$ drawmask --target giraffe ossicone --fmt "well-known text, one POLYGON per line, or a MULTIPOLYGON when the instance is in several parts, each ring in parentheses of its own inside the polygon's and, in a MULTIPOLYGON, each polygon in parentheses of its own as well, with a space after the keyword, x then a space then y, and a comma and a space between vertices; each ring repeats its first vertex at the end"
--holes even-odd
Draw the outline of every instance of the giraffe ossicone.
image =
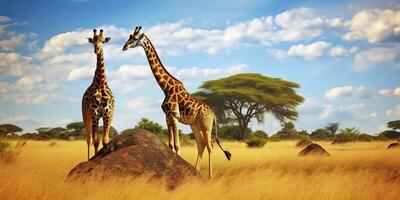
POLYGON ((115 101, 112 93, 107 83, 105 69, 103 48, 103 44, 108 42, 111 38, 109 37, 104 37, 102 28, 97 36, 97 30, 93 29, 93 38, 88 38, 88 42, 93 44, 94 50, 95 55, 96 53, 97 59, 96 70, 94 76, 92 84, 88 87, 83 96, 82 101, 82 111, 83 121, 85 125, 87 145, 87 157, 89 161, 90 155, 90 150, 91 138, 94 146, 95 154, 98 152, 98 148, 100 141, 98 134, 98 130, 99 120, 101 117, 103 120, 103 134, 102 143, 104 147, 109 141, 109 132, 113 117, 114 109, 114 105, 115 101))
MULTIPOLYGON (((165 94, 165 98, 161 106, 166 118, 166 122, 168 127, 169 147, 178 154, 180 149, 178 123, 179 122, 190 126, 195 136, 198 152, 196 163, 196 169, 200 170, 200 162, 205 148, 207 148, 209 156, 209 177, 212 178, 212 168, 211 155, 213 146, 211 136, 214 122, 217 127, 216 117, 212 108, 207 104, 196 99, 187 92, 182 82, 170 74, 163 65, 154 47, 148 37, 140 31, 142 27, 136 27, 133 33, 129 35, 129 37, 123 48, 123 52, 131 48, 142 47, 144 50, 152 72, 158 84, 165 94)), ((224 152, 228 160, 230 160, 231 154, 222 148, 216 135, 217 144, 224 152)))

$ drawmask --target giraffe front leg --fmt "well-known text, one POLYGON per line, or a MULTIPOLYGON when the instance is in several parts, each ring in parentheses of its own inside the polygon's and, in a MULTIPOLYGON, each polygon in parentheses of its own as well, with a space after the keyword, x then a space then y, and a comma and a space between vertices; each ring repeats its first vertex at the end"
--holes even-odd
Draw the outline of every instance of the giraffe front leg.
POLYGON ((99 142, 98 131, 98 127, 99 119, 97 118, 95 119, 93 119, 92 132, 92 138, 95 151, 95 155, 97 154, 98 150, 99 143, 100 141, 99 142))
POLYGON ((174 117, 173 119, 172 117, 172 127, 174 139, 174 146, 175 152, 179 155, 180 155, 180 151, 179 153, 180 147, 179 134, 178 123, 178 119, 174 117))
POLYGON ((174 143, 173 132, 172 123, 171 121, 173 120, 170 120, 168 114, 166 117, 168 132, 169 146, 172 151, 174 151, 174 143))
POLYGON ((109 134, 111 121, 109 117, 108 116, 104 116, 106 117, 103 117, 103 134, 102 143, 103 147, 107 145, 109 142, 109 134))

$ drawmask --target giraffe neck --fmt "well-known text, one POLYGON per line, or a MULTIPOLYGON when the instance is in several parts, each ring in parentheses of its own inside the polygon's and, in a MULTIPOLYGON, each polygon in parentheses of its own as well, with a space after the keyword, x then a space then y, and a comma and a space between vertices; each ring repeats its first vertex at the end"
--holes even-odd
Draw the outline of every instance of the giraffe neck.
POLYGON ((93 83, 99 86, 101 86, 107 84, 105 71, 104 56, 103 51, 100 51, 99 55, 98 53, 97 56, 97 63, 96 68, 95 75, 93 79, 93 83))
POLYGON ((155 78, 158 84, 164 92, 165 94, 172 89, 175 85, 179 84, 183 85, 179 80, 174 77, 166 70, 161 61, 154 47, 150 41, 147 37, 148 36, 144 36, 144 40, 142 43, 142 47, 144 48, 150 67, 155 78))

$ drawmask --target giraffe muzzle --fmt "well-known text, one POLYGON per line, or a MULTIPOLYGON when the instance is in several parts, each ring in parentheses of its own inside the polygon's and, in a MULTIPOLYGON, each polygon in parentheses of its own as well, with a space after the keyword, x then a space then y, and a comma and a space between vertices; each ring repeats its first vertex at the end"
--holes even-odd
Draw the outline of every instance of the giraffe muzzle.
POLYGON ((124 51, 128 50, 128 45, 124 45, 123 50, 124 51))

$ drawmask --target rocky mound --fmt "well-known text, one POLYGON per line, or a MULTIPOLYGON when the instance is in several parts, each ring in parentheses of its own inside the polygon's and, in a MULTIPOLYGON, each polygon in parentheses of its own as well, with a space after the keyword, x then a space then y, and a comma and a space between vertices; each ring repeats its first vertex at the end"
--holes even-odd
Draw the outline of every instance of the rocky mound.
POLYGON ((400 144, 398 143, 392 143, 388 145, 387 148, 387 149, 400 148, 400 144))
POLYGON ((301 140, 300 140, 296 143, 296 147, 305 147, 313 143, 309 140, 303 139, 301 140))
POLYGON ((198 172, 193 166, 171 151, 169 147, 162 142, 157 136, 143 129, 130 129, 125 131, 120 135, 113 139, 107 146, 102 148, 99 152, 88 161, 80 163, 69 172, 67 180, 78 178, 93 177, 102 179, 112 177, 136 177, 145 174, 150 175, 152 180, 165 179, 168 187, 172 189, 187 178, 194 176, 200 176, 198 172))
POLYGON ((298 155, 301 156, 313 155, 324 156, 330 156, 330 154, 322 147, 319 144, 313 143, 306 147, 301 151, 300 151, 298 155))

